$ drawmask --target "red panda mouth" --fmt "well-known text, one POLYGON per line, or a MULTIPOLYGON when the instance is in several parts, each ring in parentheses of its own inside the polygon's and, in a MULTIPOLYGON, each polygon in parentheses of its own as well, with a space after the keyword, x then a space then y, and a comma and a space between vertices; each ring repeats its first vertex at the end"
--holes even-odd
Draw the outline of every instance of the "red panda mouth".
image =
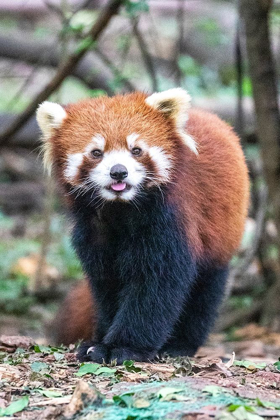
POLYGON ((116 192, 122 192, 126 190, 126 191, 130 189, 131 187, 131 186, 124 182, 116 182, 118 183, 114 183, 110 185, 110 189, 111 189, 116 192))

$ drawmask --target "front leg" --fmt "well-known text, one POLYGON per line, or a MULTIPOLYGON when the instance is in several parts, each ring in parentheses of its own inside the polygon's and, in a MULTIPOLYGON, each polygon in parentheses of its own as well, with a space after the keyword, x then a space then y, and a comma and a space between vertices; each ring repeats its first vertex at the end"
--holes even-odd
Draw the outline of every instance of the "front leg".
MULTIPOLYGON (((129 277, 131 281, 124 286, 119 298, 119 307, 112 324, 102 342, 103 348, 102 356, 107 363, 116 359, 118 364, 122 364, 124 360, 147 361, 154 359, 158 351, 168 339, 171 332, 181 313, 186 298, 194 281, 195 275, 195 267, 188 252, 184 249, 175 248, 167 254, 156 254, 150 257, 149 262, 140 266, 134 261, 133 267, 137 266, 138 272, 129 277)), ((100 361, 100 345, 87 354, 86 358, 96 362, 100 361)))

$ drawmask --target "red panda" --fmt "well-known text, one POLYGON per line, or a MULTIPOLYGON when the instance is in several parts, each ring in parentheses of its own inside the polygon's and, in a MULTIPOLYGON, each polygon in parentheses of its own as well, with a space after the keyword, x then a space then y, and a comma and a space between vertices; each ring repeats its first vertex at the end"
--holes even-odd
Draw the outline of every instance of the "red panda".
POLYGON ((141 361, 150 360, 165 353, 174 356, 194 355, 199 346, 203 344, 215 319, 225 288, 229 260, 239 245, 248 208, 249 192, 248 172, 239 140, 230 127, 216 116, 206 112, 190 108, 190 97, 184 89, 177 88, 148 96, 141 92, 86 100, 65 107, 45 101, 37 110, 37 118, 43 134, 45 165, 53 174, 64 193, 73 223, 72 241, 88 280, 71 292, 61 313, 58 339, 67 343, 80 338, 87 340, 80 348, 78 359, 98 362, 116 360, 119 365, 126 359, 141 361))

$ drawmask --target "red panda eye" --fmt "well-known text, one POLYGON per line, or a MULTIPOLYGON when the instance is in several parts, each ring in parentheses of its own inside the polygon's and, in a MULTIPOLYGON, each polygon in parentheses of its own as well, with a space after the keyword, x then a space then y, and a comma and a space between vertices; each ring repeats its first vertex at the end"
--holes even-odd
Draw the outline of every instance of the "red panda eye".
POLYGON ((91 151, 92 156, 96 158, 102 157, 103 156, 103 152, 102 151, 98 149, 95 149, 91 151))
POLYGON ((137 147, 136 147, 134 148, 133 148, 131 152, 133 153, 131 154, 138 156, 142 154, 142 149, 137 147))

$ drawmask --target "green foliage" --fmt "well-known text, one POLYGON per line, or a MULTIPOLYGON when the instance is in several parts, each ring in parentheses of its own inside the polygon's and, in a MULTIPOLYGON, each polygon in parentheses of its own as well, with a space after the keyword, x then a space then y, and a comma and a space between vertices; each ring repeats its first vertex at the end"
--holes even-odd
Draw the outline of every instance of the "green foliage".
POLYGON ((101 89, 90 89, 88 93, 90 97, 94 97, 92 98, 103 96, 107 96, 107 92, 101 89))
POLYGON ((102 374, 106 376, 111 376, 115 374, 116 370, 108 367, 103 367, 98 364, 86 363, 88 364, 82 364, 78 371, 75 375, 80 377, 85 375, 88 374, 93 374, 97 376, 102 374))
POLYGON ((36 361, 31 364, 31 370, 34 372, 38 373, 44 371, 44 372, 49 370, 49 366, 48 364, 44 362, 36 361))
POLYGON ((141 14, 149 11, 149 9, 148 0, 125 0, 124 5, 125 5, 125 9, 127 13, 130 17, 136 17, 141 14))
POLYGON ((274 365, 279 372, 280 370, 280 361, 278 361, 274 363, 274 365))
POLYGON ((68 31, 72 31, 73 33, 84 34, 91 28, 96 20, 97 16, 97 12, 96 11, 84 10, 79 10, 71 17, 68 28, 68 31))
POLYGON ((231 296, 229 300, 230 307, 234 309, 238 309, 247 308, 251 307, 252 304, 254 299, 254 296, 248 295, 243 295, 239 296, 231 296))
POLYGON ((258 363, 250 362, 252 361, 243 360, 239 361, 235 360, 234 363, 235 366, 239 366, 244 367, 247 369, 251 370, 260 369, 266 369, 264 368, 268 365, 264 362, 258 363))
POLYGON ((48 398, 55 398, 60 397, 64 394, 62 392, 51 390, 45 389, 41 389, 40 388, 32 390, 35 391, 48 398))
POLYGON ((208 35, 206 39, 209 47, 216 47, 220 45, 227 44, 229 39, 229 38, 221 29, 216 19, 209 17, 204 17, 206 18, 201 18, 197 21, 196 25, 196 29, 198 33, 203 32, 207 34, 208 35))
POLYGON ((51 354, 55 355, 56 354, 62 354, 68 351, 68 348, 63 346, 58 347, 41 345, 35 344, 33 348, 34 352, 36 353, 51 354))
POLYGON ((132 392, 130 393, 125 393, 121 395, 119 395, 113 396, 113 399, 114 403, 123 407, 126 407, 131 408, 133 405, 133 399, 134 393, 132 392))
POLYGON ((246 405, 234 404, 232 404, 226 409, 230 412, 236 411, 239 407, 243 407, 247 412, 253 412, 255 411, 254 408, 246 405))
POLYGON ((195 96, 216 94, 218 87, 221 87, 221 81, 217 72, 206 66, 200 64, 193 58, 189 56, 185 55, 181 55, 178 59, 178 65, 181 72, 185 77, 184 83, 191 95, 195 96))
POLYGON ((20 412, 26 408, 28 406, 29 402, 29 397, 27 396, 25 396, 13 402, 7 407, 5 408, 0 408, 0 416, 11 416, 15 414, 16 413, 20 412))
POLYGON ((134 361, 131 360, 127 360, 123 362, 123 365, 127 368, 125 369, 129 372, 134 372, 136 373, 141 372, 141 368, 134 365, 134 361))
MULTIPOLYGON (((11 313, 20 315, 28 312, 30 308, 35 302, 35 298, 27 294, 30 279, 19 272, 14 268, 20 258, 39 253, 41 245, 41 235, 28 237, 15 237, 11 234, 14 224, 14 220, 10 217, 4 216, 0 211, 0 307, 0 311, 7 313, 11 313)), ((51 224, 51 230, 52 240, 47 257, 48 264, 57 268, 58 272, 64 277, 68 279, 75 279, 81 277, 81 267, 72 247, 69 232, 65 222, 63 216, 54 215, 51 224)), ((33 225, 36 231, 37 225, 41 223, 37 216, 30 219, 28 228, 32 229, 33 225)))
POLYGON ((0 310, 5 313, 12 314, 20 315, 26 313, 35 301, 34 298, 25 294, 27 279, 22 277, 18 277, 15 279, 2 279, 0 274, 0 310))

